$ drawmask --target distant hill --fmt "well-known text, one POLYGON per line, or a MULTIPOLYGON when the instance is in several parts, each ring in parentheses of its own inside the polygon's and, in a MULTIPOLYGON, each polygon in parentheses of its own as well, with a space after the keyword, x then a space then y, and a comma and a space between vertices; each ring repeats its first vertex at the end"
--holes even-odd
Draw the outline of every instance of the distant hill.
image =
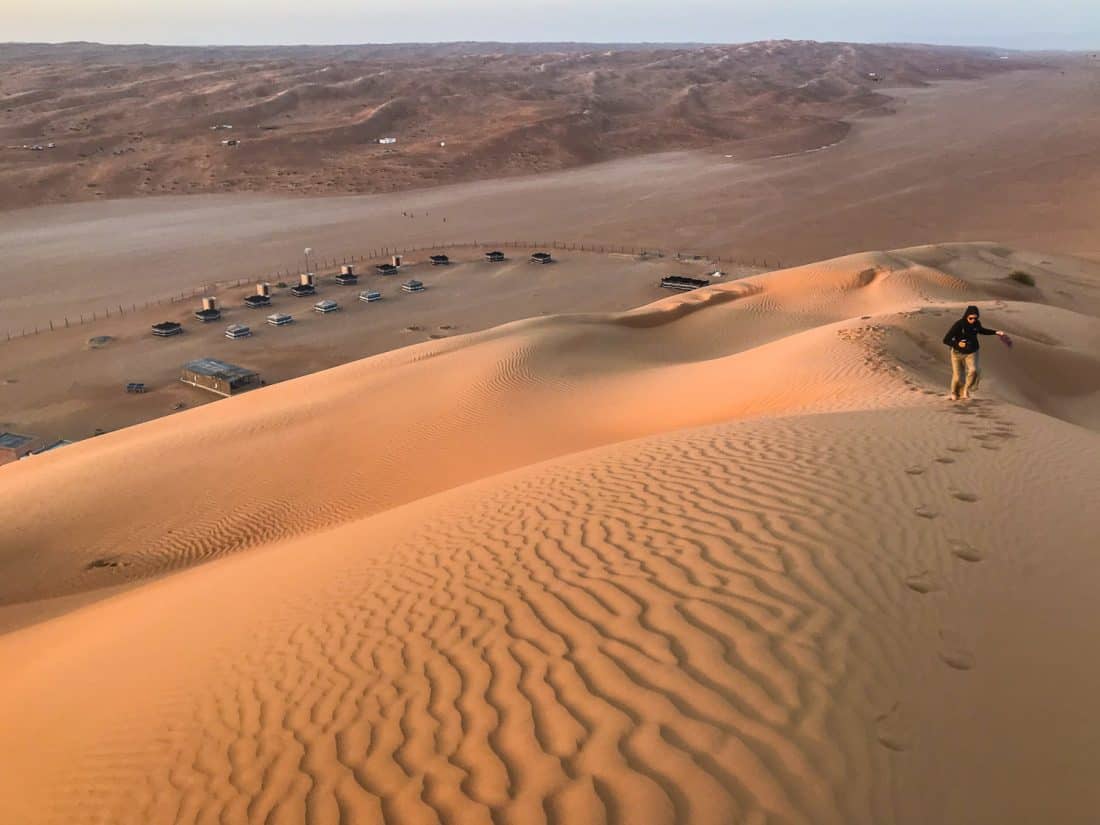
POLYGON ((562 168, 641 153, 739 143, 741 151, 796 150, 837 141, 848 131, 843 119, 859 111, 889 108, 881 87, 918 85, 1039 65, 1033 57, 1000 55, 990 50, 916 46, 773 41, 738 45, 481 43, 201 48, 80 43, 5 45, 0 62, 0 206, 150 194, 239 191, 311 193, 375 192, 562 168), (233 126, 232 133, 210 130, 221 123, 233 126), (385 136, 398 139, 392 146, 377 143, 385 136))

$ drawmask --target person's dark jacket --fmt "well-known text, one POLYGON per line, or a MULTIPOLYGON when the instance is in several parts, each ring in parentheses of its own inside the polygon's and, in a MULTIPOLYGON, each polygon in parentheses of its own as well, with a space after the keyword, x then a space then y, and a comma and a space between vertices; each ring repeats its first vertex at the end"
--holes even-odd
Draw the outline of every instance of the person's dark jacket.
POLYGON ((975 306, 968 306, 962 318, 955 322, 943 339, 943 343, 962 355, 979 351, 978 335, 996 335, 996 330, 986 328, 981 324, 979 309, 975 306), (966 320, 969 315, 979 316, 973 324, 966 320), (958 346, 961 341, 966 341, 965 347, 958 346))

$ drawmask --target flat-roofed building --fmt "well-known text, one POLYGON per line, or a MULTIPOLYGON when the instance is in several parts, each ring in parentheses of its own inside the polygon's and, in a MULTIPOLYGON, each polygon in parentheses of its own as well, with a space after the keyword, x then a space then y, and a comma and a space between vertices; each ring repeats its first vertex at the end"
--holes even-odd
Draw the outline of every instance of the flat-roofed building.
POLYGON ((177 322, 163 322, 152 325, 152 332, 154 336, 161 337, 169 337, 182 334, 183 330, 182 325, 177 322))
POLYGON ((227 397, 256 385, 260 382, 257 373, 246 368, 211 358, 205 358, 189 362, 182 368, 180 380, 184 383, 227 397))
POLYGON ((0 432, 0 465, 16 461, 32 452, 38 441, 38 437, 9 432, 0 432))

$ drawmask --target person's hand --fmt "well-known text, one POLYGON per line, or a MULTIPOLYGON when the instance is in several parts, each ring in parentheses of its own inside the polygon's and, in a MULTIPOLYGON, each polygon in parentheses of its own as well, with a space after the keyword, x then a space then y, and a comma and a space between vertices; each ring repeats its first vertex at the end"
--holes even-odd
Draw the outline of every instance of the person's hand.
POLYGON ((965 349, 968 343, 964 340, 960 341, 959 341, 958 345, 961 349, 965 349))

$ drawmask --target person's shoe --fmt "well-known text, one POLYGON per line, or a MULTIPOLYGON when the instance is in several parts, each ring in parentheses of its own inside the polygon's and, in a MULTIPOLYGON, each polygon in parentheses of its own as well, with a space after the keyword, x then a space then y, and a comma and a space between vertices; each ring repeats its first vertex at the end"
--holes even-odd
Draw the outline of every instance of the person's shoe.
POLYGON ((960 400, 969 400, 970 396, 968 392, 963 392, 959 397, 960 400))
POLYGON ((960 398, 957 394, 953 393, 949 393, 947 396, 948 400, 956 401, 960 398))

